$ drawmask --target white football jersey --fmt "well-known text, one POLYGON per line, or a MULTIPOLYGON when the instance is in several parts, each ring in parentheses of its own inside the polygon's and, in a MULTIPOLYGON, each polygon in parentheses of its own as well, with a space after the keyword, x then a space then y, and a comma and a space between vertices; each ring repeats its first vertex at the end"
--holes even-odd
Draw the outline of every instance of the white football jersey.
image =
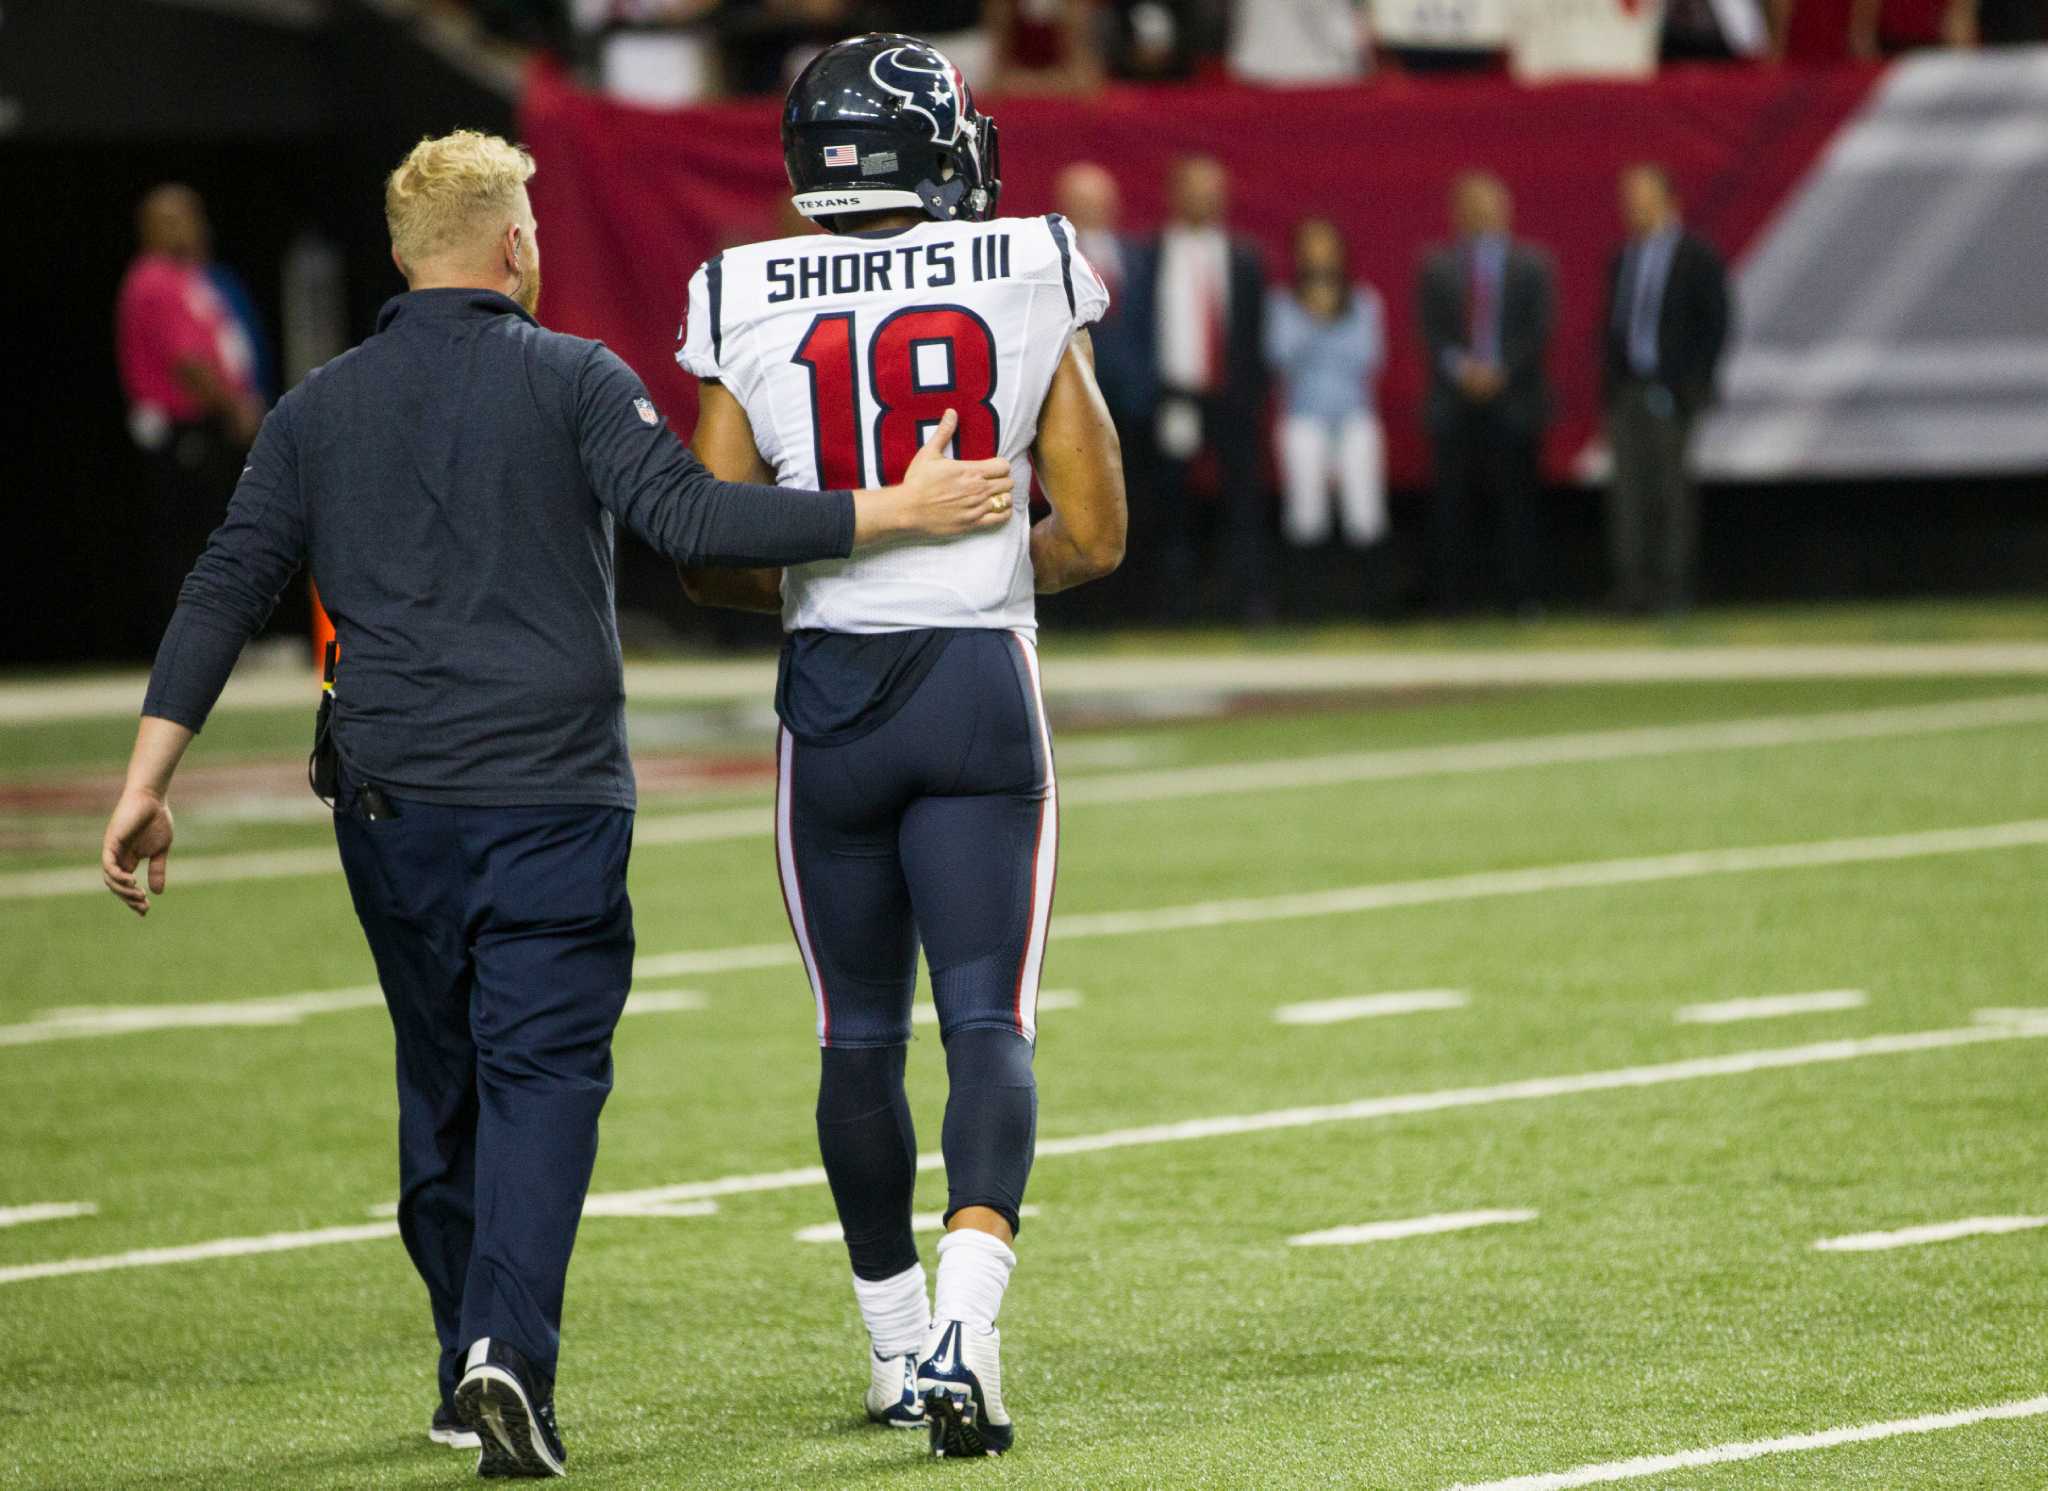
POLYGON ((1026 500, 1040 409, 1073 332, 1101 318, 1109 294, 1061 217, 1051 216, 975 223, 934 221, 874 235, 806 236, 735 247, 701 266, 692 279, 678 362, 696 377, 719 380, 744 407, 761 453, 784 485, 831 490, 895 484, 948 407, 960 415, 953 453, 964 459, 1005 457, 1015 476, 1016 502, 1007 525, 947 541, 908 541, 784 570, 784 627, 867 633, 934 627, 1036 628, 1026 500))

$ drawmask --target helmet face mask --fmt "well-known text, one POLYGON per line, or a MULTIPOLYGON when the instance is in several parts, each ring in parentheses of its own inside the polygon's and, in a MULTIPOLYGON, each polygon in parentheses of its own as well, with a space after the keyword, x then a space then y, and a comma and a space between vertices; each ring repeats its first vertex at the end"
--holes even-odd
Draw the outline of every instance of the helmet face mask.
POLYGON ((832 227, 841 216, 911 209, 939 221, 992 217, 999 192, 995 123, 974 110, 970 90, 956 68, 934 48, 906 36, 877 33, 840 42, 815 58, 792 86, 784 107, 782 130, 785 164, 799 212, 832 227))

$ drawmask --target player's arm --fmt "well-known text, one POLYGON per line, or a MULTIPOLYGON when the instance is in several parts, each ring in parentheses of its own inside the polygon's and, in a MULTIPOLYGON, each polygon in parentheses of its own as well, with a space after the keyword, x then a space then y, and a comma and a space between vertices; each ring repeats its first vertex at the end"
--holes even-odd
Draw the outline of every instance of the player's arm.
POLYGON ((1095 376, 1091 337, 1085 329, 1075 331, 1058 365, 1040 416, 1033 458, 1053 511, 1031 529, 1030 552, 1037 592, 1061 591, 1105 576, 1117 569, 1124 555, 1127 518, 1120 442, 1095 376))
MULTIPOLYGON (((773 485, 777 476, 760 454, 744 406, 718 382, 709 380, 700 383, 698 421, 689 446, 713 476, 723 480, 773 485)), ((696 604, 754 611, 779 612, 782 568, 725 568, 678 565, 678 572, 684 592, 696 604)))

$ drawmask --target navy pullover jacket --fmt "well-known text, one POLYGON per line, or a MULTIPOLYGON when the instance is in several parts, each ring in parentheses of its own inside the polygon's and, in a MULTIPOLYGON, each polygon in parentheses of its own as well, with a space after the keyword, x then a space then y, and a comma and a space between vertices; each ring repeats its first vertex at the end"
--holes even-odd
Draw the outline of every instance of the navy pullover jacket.
POLYGON ((675 438, 632 371, 602 344, 543 330, 513 300, 489 291, 439 288, 400 295, 383 307, 375 334, 289 392, 265 421, 220 527, 187 580, 158 654, 142 712, 201 729, 246 640, 260 630, 296 569, 308 564, 341 642, 334 726, 348 775, 401 798, 469 805, 585 804, 632 807, 635 787, 626 745, 622 664, 615 614, 614 527, 619 522, 680 564, 784 565, 849 554, 854 536, 853 496, 717 482, 675 438))

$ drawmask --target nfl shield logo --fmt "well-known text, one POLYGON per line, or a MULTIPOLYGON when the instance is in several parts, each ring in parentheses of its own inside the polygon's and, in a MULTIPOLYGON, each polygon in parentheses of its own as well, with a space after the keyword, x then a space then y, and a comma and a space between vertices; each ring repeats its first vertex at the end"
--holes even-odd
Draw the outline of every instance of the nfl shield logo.
POLYGON ((656 426, 659 422, 659 415, 652 403, 644 397, 634 399, 634 407, 641 421, 648 426, 656 426))
POLYGON ((857 147, 851 144, 825 146, 822 153, 823 165, 828 168, 855 168, 858 164, 857 147))

